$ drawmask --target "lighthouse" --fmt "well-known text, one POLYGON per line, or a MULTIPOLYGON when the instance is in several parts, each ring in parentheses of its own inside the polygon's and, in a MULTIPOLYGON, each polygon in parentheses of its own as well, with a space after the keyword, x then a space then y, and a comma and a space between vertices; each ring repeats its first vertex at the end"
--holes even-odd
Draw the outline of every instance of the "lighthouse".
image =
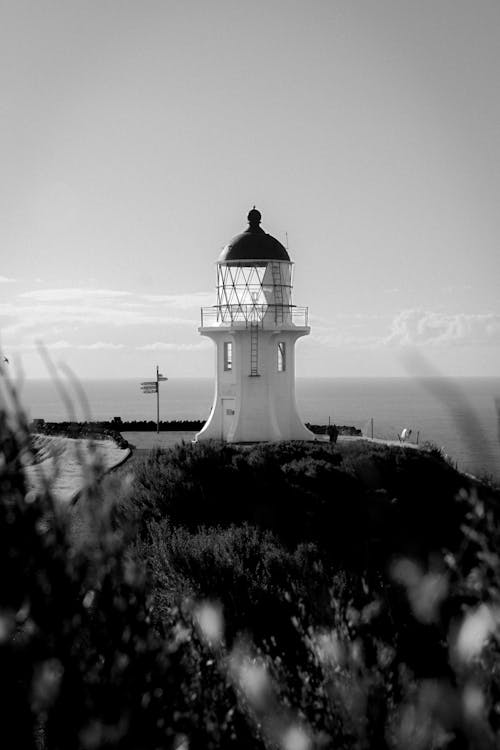
POLYGON ((196 437, 197 441, 215 439, 231 442, 245 442, 295 440, 313 440, 315 436, 304 426, 298 413, 295 392, 295 343, 301 337, 309 334, 308 308, 292 305, 292 276, 293 264, 284 246, 261 228, 261 213, 254 207, 248 214, 248 229, 234 238, 223 250, 217 262, 217 304, 211 307, 201 309, 200 334, 214 340, 216 356, 216 376, 214 400, 208 421, 196 437))

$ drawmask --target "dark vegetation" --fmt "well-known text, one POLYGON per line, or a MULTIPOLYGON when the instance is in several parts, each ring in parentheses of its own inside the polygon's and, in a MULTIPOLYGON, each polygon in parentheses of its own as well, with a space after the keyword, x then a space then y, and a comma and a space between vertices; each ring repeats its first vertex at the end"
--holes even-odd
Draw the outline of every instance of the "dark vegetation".
POLYGON ((498 491, 460 476, 438 452, 354 442, 336 445, 287 443, 239 447, 217 444, 186 445, 152 452, 145 460, 98 483, 99 467, 89 467, 89 484, 73 511, 54 504, 49 484, 41 497, 26 492, 20 462, 21 449, 26 450, 28 432, 20 414, 14 422, 0 417, 0 698, 2 747, 65 750, 183 748, 282 748, 292 750, 319 748, 494 748, 500 719, 500 689, 497 632, 500 619, 498 491))
MULTIPOLYGON (((362 430, 353 426, 343 425, 335 425, 339 435, 356 436, 362 436, 362 430)), ((306 427, 315 434, 324 435, 328 434, 328 429, 330 425, 321 425, 306 423, 306 427)))
MULTIPOLYGON (((117 430, 126 431, 156 431, 157 427, 156 421, 148 420, 141 421, 133 420, 134 421, 123 420, 119 417, 115 417, 109 422, 102 422, 101 424, 117 430)), ((160 431, 200 431, 204 425, 206 420, 194 420, 182 419, 180 420, 174 420, 160 421, 159 425, 160 431)))
MULTIPOLYGON (((111 420, 78 422, 47 422, 42 419, 34 420, 31 426, 32 430, 47 435, 58 435, 63 434, 69 437, 94 437, 98 439, 100 435, 118 434, 123 431, 141 431, 145 432, 158 430, 156 421, 148 420, 139 421, 135 420, 131 421, 123 420, 119 417, 115 417, 111 420)), ((196 420, 171 420, 169 421, 160 421, 160 431, 200 431, 204 425, 206 421, 196 420)))

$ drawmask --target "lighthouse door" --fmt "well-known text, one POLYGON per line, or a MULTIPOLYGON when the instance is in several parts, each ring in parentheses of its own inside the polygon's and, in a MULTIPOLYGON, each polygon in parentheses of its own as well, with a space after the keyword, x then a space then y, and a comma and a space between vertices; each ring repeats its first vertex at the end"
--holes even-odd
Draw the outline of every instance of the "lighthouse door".
POLYGON ((223 398, 222 401, 222 439, 225 440, 227 439, 232 429, 234 423, 235 415, 235 398, 223 398))

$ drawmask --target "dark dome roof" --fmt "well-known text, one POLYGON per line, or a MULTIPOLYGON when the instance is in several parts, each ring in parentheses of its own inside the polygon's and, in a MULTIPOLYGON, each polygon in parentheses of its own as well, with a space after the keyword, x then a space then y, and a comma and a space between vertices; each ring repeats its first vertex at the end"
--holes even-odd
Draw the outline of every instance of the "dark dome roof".
POLYGON ((286 249, 278 240, 265 232, 260 226, 261 215, 259 211, 254 208, 248 214, 249 226, 247 230, 233 238, 223 250, 217 262, 227 262, 247 260, 251 261, 262 260, 268 260, 285 261, 290 262, 290 258, 286 249))

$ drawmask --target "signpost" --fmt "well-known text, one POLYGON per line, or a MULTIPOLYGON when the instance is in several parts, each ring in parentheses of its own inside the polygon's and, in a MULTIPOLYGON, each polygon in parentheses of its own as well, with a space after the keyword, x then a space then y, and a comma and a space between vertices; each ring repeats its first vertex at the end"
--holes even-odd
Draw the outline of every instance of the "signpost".
POLYGON ((160 382, 169 380, 159 372, 159 368, 157 364, 156 369, 156 381, 146 381, 141 383, 141 389, 143 393, 147 394, 151 394, 156 393, 157 399, 157 432, 159 435, 160 428, 159 405, 159 386, 160 382))

